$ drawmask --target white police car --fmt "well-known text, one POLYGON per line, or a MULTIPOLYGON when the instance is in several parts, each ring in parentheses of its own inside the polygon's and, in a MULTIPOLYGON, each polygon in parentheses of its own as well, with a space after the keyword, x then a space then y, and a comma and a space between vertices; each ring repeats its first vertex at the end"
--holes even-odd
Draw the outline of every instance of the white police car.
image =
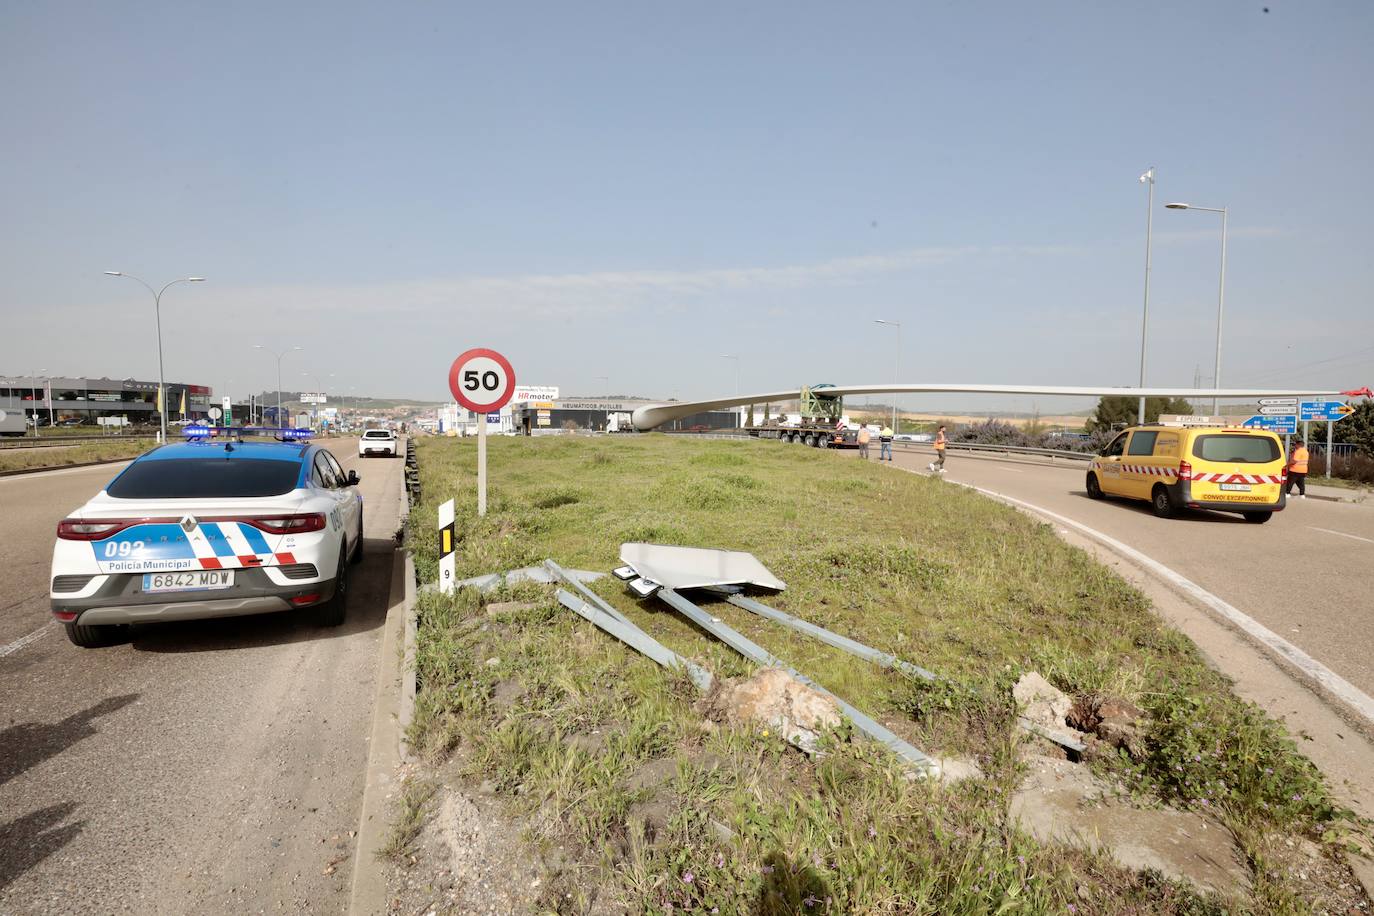
POLYGON ((343 622, 346 608, 348 560, 361 560, 363 508, 356 471, 346 475, 332 454, 309 442, 196 441, 159 447, 136 459, 92 499, 59 523, 52 561, 51 608, 74 644, 84 647, 106 646, 121 639, 128 624, 247 615, 308 608, 319 625, 336 626, 343 622))

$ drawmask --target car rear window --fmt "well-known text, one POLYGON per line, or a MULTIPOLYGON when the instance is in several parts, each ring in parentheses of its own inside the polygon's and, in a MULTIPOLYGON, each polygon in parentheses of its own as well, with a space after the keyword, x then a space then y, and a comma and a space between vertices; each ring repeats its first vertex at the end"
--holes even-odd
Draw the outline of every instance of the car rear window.
POLYGON ((132 464, 106 488, 111 497, 132 499, 181 498, 229 498, 277 496, 296 488, 301 466, 295 461, 239 458, 195 458, 191 459, 137 461, 132 464))
POLYGON ((370 439, 391 439, 391 433, 384 431, 366 431, 363 438, 370 439))
POLYGON ((1202 460, 1227 463, 1268 463, 1279 459, 1280 453, 1277 441, 1266 436, 1257 436, 1233 434, 1214 434, 1197 437, 1193 449, 1194 456, 1202 460))

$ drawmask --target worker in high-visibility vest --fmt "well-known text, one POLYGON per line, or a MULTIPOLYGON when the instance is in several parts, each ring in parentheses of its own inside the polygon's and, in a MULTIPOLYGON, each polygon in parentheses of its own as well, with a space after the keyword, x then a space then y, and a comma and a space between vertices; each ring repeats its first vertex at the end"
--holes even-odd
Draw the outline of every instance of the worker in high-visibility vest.
POLYGON ((1309 466, 1309 453, 1302 438, 1298 437, 1294 439, 1294 444, 1287 467, 1287 479, 1285 487, 1285 493, 1290 495, 1295 482, 1299 491, 1299 498, 1305 498, 1305 481, 1309 466))
POLYGON ((930 464, 929 468, 932 472, 939 473, 945 473, 945 466, 947 444, 946 427, 942 425, 938 427, 934 443, 934 447, 937 458, 936 461, 930 464))

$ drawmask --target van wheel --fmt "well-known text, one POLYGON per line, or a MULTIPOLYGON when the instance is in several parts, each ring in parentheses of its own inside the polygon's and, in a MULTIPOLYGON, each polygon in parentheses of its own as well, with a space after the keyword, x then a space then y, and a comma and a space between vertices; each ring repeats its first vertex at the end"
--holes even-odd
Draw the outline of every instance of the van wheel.
POLYGON ((65 628, 69 641, 74 645, 84 648, 99 648, 112 646, 125 640, 128 628, 126 625, 81 625, 74 623, 65 623, 65 628))
POLYGON ((348 583, 347 545, 345 541, 341 547, 333 594, 329 600, 315 608, 315 624, 324 627, 337 627, 344 622, 346 614, 348 583))
POLYGON ((1095 473, 1089 473, 1086 478, 1086 487, 1088 498, 1095 500, 1100 500, 1105 497, 1095 473))
POLYGON ((1270 520, 1273 514, 1270 512, 1244 512, 1242 514, 1246 521, 1255 524, 1262 524, 1270 520))
POLYGON ((1171 497, 1167 488, 1162 485, 1157 485, 1153 491, 1152 502, 1154 513, 1161 518, 1171 518, 1175 513, 1175 508, 1171 497))

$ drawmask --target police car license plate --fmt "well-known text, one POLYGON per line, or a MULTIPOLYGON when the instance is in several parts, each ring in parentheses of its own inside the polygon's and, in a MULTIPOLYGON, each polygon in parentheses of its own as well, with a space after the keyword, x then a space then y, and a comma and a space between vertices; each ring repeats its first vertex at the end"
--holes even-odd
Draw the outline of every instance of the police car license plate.
POLYGON ((1251 492, 1251 485, 1247 484, 1233 483, 1223 483, 1218 486, 1222 491, 1230 491, 1251 492))
POLYGON ((143 592, 162 592, 208 590, 228 588, 233 585, 234 575, 233 571, 217 570, 203 570, 199 571, 189 571, 143 574, 143 592))

